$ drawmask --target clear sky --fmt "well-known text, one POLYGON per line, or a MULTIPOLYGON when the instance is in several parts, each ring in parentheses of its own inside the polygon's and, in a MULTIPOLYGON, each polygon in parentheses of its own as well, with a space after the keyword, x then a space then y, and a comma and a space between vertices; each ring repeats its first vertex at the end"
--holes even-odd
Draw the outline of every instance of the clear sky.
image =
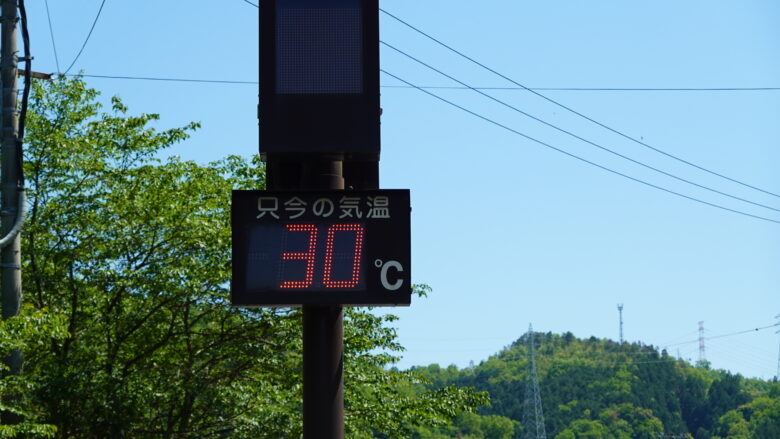
MULTIPOLYGON (((401 316, 397 330, 406 351, 399 367, 432 363, 464 365, 485 359, 523 334, 530 323, 539 331, 618 339, 618 303, 624 303, 625 339, 669 348, 669 354, 698 359, 698 321, 703 321, 708 338, 774 324, 780 311, 780 224, 736 214, 673 195, 587 164, 470 115, 383 74, 381 187, 412 189, 413 281, 430 284, 435 291, 426 299, 415 299, 410 308, 387 310, 401 316)), ((516 1, 393 0, 380 2, 382 8, 525 86, 547 88, 780 88, 780 1, 516 1)), ((780 90, 726 91, 597 91, 547 90, 540 93, 641 142, 752 186, 780 195, 780 90)), ((100 75, 256 81, 258 74, 258 10, 243 0, 107 0, 88 43, 70 72, 100 75)), ((539 123, 470 90, 437 88, 428 90, 510 128, 615 171, 685 195, 780 222, 780 198, 720 178, 674 160, 587 121, 525 90, 484 90, 488 94, 557 127, 667 173, 767 207, 750 204, 679 181, 623 159, 539 123)), ((134 112, 159 112, 161 129, 201 120, 203 128, 171 153, 203 163, 231 154, 247 156, 257 153, 257 85, 193 83, 87 78, 106 98, 119 94, 134 112)), ((65 71, 82 45, 103 0, 48 0, 60 68, 55 60, 44 1, 27 1, 35 71, 65 71)), ((769 379, 776 373, 780 336, 770 329, 706 340, 706 357, 715 367, 769 379)), ((474 87, 517 87, 435 44, 386 15, 381 15, 381 39, 474 87)), ((427 86, 459 85, 383 46, 381 68, 412 83, 427 86)))

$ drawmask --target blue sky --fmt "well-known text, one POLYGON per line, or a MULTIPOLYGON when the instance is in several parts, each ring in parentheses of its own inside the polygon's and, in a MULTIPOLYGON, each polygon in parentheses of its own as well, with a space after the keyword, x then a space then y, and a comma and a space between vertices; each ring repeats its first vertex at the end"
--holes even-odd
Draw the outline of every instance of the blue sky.
MULTIPOLYGON (((624 303, 625 340, 669 347, 669 353, 697 360, 699 320, 710 337, 773 324, 780 311, 780 224, 727 212, 664 192, 597 168, 530 141, 448 105, 383 74, 381 187, 412 189, 413 279, 435 288, 428 298, 415 300, 410 308, 386 310, 401 315, 397 331, 406 350, 400 367, 436 362, 461 366, 480 362, 520 336, 531 323, 539 331, 618 339, 618 303, 624 303)), ((780 87, 780 4, 774 1, 488 1, 384 0, 381 7, 529 88, 695 88, 780 87)), ((557 91, 539 92, 635 139, 698 165, 780 195, 780 91, 557 91)), ((101 75, 217 79, 251 81, 257 80, 257 10, 242 0, 201 1, 107 0, 88 44, 70 72, 101 75)), ((203 163, 231 154, 248 156, 257 152, 257 85, 184 83, 87 78, 106 97, 119 94, 134 112, 160 112, 162 128, 200 120, 204 128, 170 152, 203 163)), ((722 196, 633 164, 529 119, 470 90, 434 89, 430 91, 524 134, 624 174, 711 203, 780 221, 780 212, 722 196)), ((663 156, 593 124, 524 90, 485 90, 489 94, 547 122, 648 165, 708 187, 780 210, 780 198, 741 186, 663 156)), ((717 367, 767 379, 776 373, 779 336, 771 329, 706 340, 706 357, 717 367)), ((389 17, 381 15, 381 39, 473 86, 509 87, 513 85, 433 43, 389 17)), ((73 61, 101 4, 101 0, 48 0, 61 71, 73 61)), ((44 2, 27 2, 35 71, 57 72, 44 2)), ((458 85, 383 46, 381 67, 413 84, 428 86, 458 85)))

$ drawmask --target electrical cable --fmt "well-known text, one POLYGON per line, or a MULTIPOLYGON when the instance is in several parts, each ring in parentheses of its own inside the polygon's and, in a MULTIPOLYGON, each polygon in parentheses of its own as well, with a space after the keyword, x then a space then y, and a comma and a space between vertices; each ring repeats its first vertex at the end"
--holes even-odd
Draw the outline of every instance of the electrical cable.
POLYGON ((546 126, 554 129, 616 156, 633 163, 675 179, 708 191, 750 204, 772 210, 780 213, 780 209, 774 207, 759 203, 712 188, 675 175, 639 161, 599 144, 589 140, 528 113, 489 94, 477 89, 431 65, 426 63, 415 57, 389 44, 384 41, 380 40, 380 43, 435 72, 485 97, 546 126))
MULTIPOLYGON (((688 180, 643 163, 583 138, 579 136, 533 116, 460 81, 449 75, 382 41, 386 46, 463 85, 467 88, 477 92, 522 114, 557 130, 639 165, 676 179, 709 191, 741 201, 761 207, 780 212, 780 209, 758 203, 717 190, 688 180)), ((133 77, 123 76, 94 75, 85 75, 83 76, 118 79, 135 79, 165 81, 188 82, 227 83, 248 84, 257 84, 253 81, 194 80, 174 78, 133 77)), ((496 74, 503 76, 436 39, 386 11, 379 10, 445 47, 496 74)), ((756 216, 710 203, 670 191, 671 192, 703 203, 722 208, 733 212, 771 221, 778 222, 770 219, 756 216)), ((556 104, 583 117, 587 117, 540 94, 538 95, 556 104)), ((521 88, 529 91, 533 90, 520 84, 516 84, 521 88)), ((242 0, 255 7, 259 6, 247 0, 242 0)), ((424 91, 423 87, 409 86, 424 91)))
POLYGON ((0 241, 0 249, 3 249, 13 242, 21 230, 25 222, 26 208, 26 198, 24 189, 19 189, 17 216, 11 229, 0 241))
POLYGON ((664 343, 661 343, 656 346, 662 347, 665 349, 669 344, 670 343, 675 342, 681 339, 686 339, 690 336, 699 332, 697 331, 690 331, 684 334, 668 340, 664 343))
POLYGON ((178 78, 152 77, 126 76, 110 75, 77 74, 71 74, 65 76, 78 77, 83 77, 105 79, 114 79, 137 80, 157 81, 178 82, 201 83, 237 84, 245 84, 256 85, 260 83, 257 81, 225 80, 196 79, 178 78))
POLYGON ((686 195, 628 175, 596 163, 537 139, 525 134, 510 127, 473 111, 446 99, 432 92, 422 89, 407 81, 383 69, 379 69, 383 73, 417 89, 424 93, 474 116, 499 127, 533 142, 541 145, 553 150, 611 173, 656 189, 696 202, 727 211, 777 224, 780 224, 780 221, 772 219, 730 208, 686 195))
MULTIPOLYGON (((233 84, 244 85, 258 85, 260 81, 238 80, 204 79, 194 78, 178 78, 146 76, 112 75, 69 74, 65 76, 77 77, 76 76, 103 79, 139 80, 180 82, 203 83, 233 84)), ((665 89, 655 88, 594 88, 570 87, 530 87, 531 90, 548 91, 748 91, 771 90, 780 90, 780 88, 690 88, 686 89, 678 88, 669 88, 665 89)), ((420 88, 427 89, 452 89, 469 90, 473 89, 482 90, 525 90, 517 87, 487 87, 479 86, 470 88, 458 86, 420 86, 420 88)), ((382 88, 396 88, 413 89, 414 87, 403 85, 381 85, 382 88)))
MULTIPOLYGON (((645 87, 639 88, 595 87, 530 87, 528 88, 519 86, 517 87, 475 87, 476 89, 485 90, 521 90, 525 91, 529 90, 544 91, 645 91, 654 92, 658 91, 667 92, 679 92, 688 91, 692 92, 703 91, 780 91, 780 87, 723 87, 701 88, 692 87, 680 88, 653 88, 645 87)), ((427 89, 469 89, 466 87, 438 86, 420 86, 420 88, 427 89)), ((386 14, 419 32, 419 30, 402 21, 398 18, 381 9, 379 10, 386 14)), ((414 88, 409 86, 404 85, 396 86, 389 85, 381 87, 392 88, 414 88)), ((248 0, 241 0, 257 8, 260 6, 248 0)))
POLYGON ((29 97, 31 89, 31 78, 32 74, 29 36, 26 9, 24 0, 19 0, 19 7, 21 22, 22 37, 24 49, 24 59, 25 63, 24 76, 25 83, 24 85, 21 104, 21 110, 19 116, 17 140, 17 160, 20 182, 20 186, 24 187, 23 151, 22 147, 24 138, 29 97))
MULTIPOLYGON (((716 335, 717 336, 704 337, 705 342, 707 340, 716 339, 753 332, 755 332, 771 328, 780 326, 780 323, 770 325, 746 330, 731 333, 716 335)), ((667 345, 666 347, 695 343, 697 343, 701 340, 697 339, 667 345)))
POLYGON ((717 335, 715 336, 704 337, 705 340, 710 340, 739 335, 747 333, 756 332, 767 329, 780 326, 780 322, 775 324, 746 330, 730 333, 717 335))
POLYGON ((61 71, 59 61, 57 49, 56 47, 54 33, 48 1, 49 0, 45 0, 45 5, 47 16, 48 23, 53 50, 58 74, 61 71))
MULTIPOLYGON (((731 91, 780 91, 780 87, 707 87, 695 88, 691 87, 685 88, 667 88, 637 87, 633 88, 627 87, 529 87, 528 90, 543 91, 604 91, 627 92, 708 92, 731 91)), ((527 89, 519 87, 478 86, 474 87, 452 86, 420 86, 420 88, 429 89, 472 90, 470 89, 485 90, 522 91, 526 91, 527 89)), ((384 85, 385 88, 414 88, 406 85, 384 85)))
POLYGON ((69 66, 65 71, 64 74, 67 74, 71 69, 79 58, 84 50, 93 32, 106 2, 106 0, 102 0, 101 4, 94 20, 87 36, 78 53, 72 62, 69 66))
POLYGON ((708 354, 713 351, 713 347, 716 351, 727 352, 737 356, 742 356, 761 365, 771 364, 773 367, 776 359, 775 355, 760 348, 737 341, 730 341, 728 339, 722 340, 708 341, 706 347, 708 354))
POLYGON ((774 375, 769 371, 774 367, 775 358, 766 357, 762 357, 748 350, 733 346, 722 345, 720 341, 707 344, 707 355, 712 362, 717 357, 721 362, 727 359, 731 363, 737 363, 748 368, 755 370, 762 370, 768 375, 774 375))
POLYGON ((536 91, 531 89, 507 76, 468 56, 400 18, 380 8, 381 12, 445 48, 479 66, 486 70, 543 99, 553 104, 593 123, 631 141, 677 161, 681 162, 700 170, 749 188, 780 198, 778 194, 738 180, 696 164, 648 144, 596 120, 536 91))

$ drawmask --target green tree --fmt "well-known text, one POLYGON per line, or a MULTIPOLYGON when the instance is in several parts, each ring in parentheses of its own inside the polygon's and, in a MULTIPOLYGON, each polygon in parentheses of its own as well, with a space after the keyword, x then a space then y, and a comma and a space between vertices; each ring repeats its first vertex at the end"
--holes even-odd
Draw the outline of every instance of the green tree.
MULTIPOLYGON (((730 410, 741 410, 752 434, 764 437, 779 437, 771 410, 747 403, 780 396, 780 385, 761 380, 741 378, 724 371, 693 367, 685 362, 669 357, 667 353, 639 343, 629 344, 591 337, 581 341, 569 333, 561 335, 535 333, 533 337, 538 348, 537 363, 546 429, 551 438, 568 429, 567 435, 574 434, 573 423, 579 420, 596 421, 606 428, 610 438, 654 438, 663 433, 678 435, 694 433, 698 439, 706 439, 723 431, 712 429, 717 420, 730 410)), ((442 368, 437 365, 415 368, 438 385, 472 386, 490 393, 491 405, 480 409, 479 415, 500 415, 516 421, 521 420, 527 365, 527 336, 523 335, 516 342, 476 366, 458 370, 454 367, 442 368)))
MULTIPOLYGON (((230 190, 264 187, 264 168, 257 158, 249 161, 234 156, 205 165, 174 158, 159 159, 165 148, 186 140, 198 124, 164 130, 153 129, 157 114, 130 115, 120 98, 112 98, 107 112, 98 101, 98 93, 79 80, 60 79, 35 86, 30 107, 25 169, 29 183, 29 219, 23 238, 26 301, 62 319, 68 334, 27 352, 25 375, 36 384, 32 399, 43 421, 56 426, 59 438, 116 438, 299 437, 301 433, 301 361, 300 312, 293 309, 236 309, 229 305, 230 261, 230 190)), ((349 309, 345 321, 346 426, 349 437, 403 437, 416 426, 446 424, 455 415, 485 401, 485 395, 452 386, 405 395, 403 387, 425 381, 419 374, 388 369, 401 349, 396 341, 391 316, 379 317, 360 309, 349 309)))
POLYGON ((649 409, 639 408, 628 403, 610 407, 601 412, 598 419, 609 429, 611 436, 616 439, 656 439, 659 434, 663 433, 663 425, 661 421, 653 415, 649 409))
MULTIPOLYGON (((4 413, 12 413, 21 417, 21 422, 14 424, 6 424, 0 425, 0 438, 28 437, 35 438, 45 438, 54 437, 57 430, 55 426, 47 423, 43 420, 45 416, 39 411, 31 400, 30 394, 36 390, 35 382, 25 376, 1 374, 0 379, 0 399, 2 403, 0 407, 4 413)), ((0 321, 0 356, 6 357, 12 350, 20 350, 24 353, 30 352, 48 345, 53 340, 62 340, 66 335, 64 320, 43 310, 35 310, 29 306, 23 306, 20 315, 12 317, 7 320, 0 321)), ((6 365, 0 365, 2 371, 8 370, 6 365)))
POLYGON ((494 415, 481 416, 481 428, 484 434, 485 439, 511 439, 515 434, 517 422, 505 417, 494 415))
POLYGON ((567 428, 557 435, 556 434, 555 439, 611 439, 611 435, 608 429, 600 422, 596 420, 579 419, 572 422, 567 428))
MULTIPOLYGON (((757 398, 749 404, 747 408, 750 412, 750 428, 754 439, 767 439, 780 437, 780 396, 774 392, 775 396, 757 398)), ((779 390, 778 385, 775 383, 775 388, 779 390)))
POLYGON ((736 410, 732 410, 721 416, 716 425, 714 438, 723 439, 751 439, 748 423, 744 418, 740 412, 736 410))
POLYGON ((768 395, 758 397, 749 403, 728 412, 721 416, 715 426, 713 438, 722 439, 741 439, 745 438, 756 439, 767 439, 780 437, 780 395, 776 395, 776 389, 771 389, 768 395))

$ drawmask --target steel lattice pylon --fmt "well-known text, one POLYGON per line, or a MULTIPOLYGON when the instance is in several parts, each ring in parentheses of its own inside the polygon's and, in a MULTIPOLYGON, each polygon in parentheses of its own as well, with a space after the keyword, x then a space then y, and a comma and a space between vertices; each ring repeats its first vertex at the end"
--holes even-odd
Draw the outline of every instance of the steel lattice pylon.
POLYGON ((532 326, 530 324, 527 335, 528 347, 528 375, 526 384, 523 415, 522 424, 524 428, 523 439, 547 439, 542 406, 535 363, 535 358, 534 339, 532 326))
MULTIPOLYGON (((780 351, 779 349, 778 356, 778 360, 776 376, 775 375, 776 380, 780 380, 780 351)), ((778 321, 777 326, 780 326, 780 314, 779 314, 774 317, 779 320, 778 321)), ((780 330, 779 329, 776 333, 780 334, 780 330)))

